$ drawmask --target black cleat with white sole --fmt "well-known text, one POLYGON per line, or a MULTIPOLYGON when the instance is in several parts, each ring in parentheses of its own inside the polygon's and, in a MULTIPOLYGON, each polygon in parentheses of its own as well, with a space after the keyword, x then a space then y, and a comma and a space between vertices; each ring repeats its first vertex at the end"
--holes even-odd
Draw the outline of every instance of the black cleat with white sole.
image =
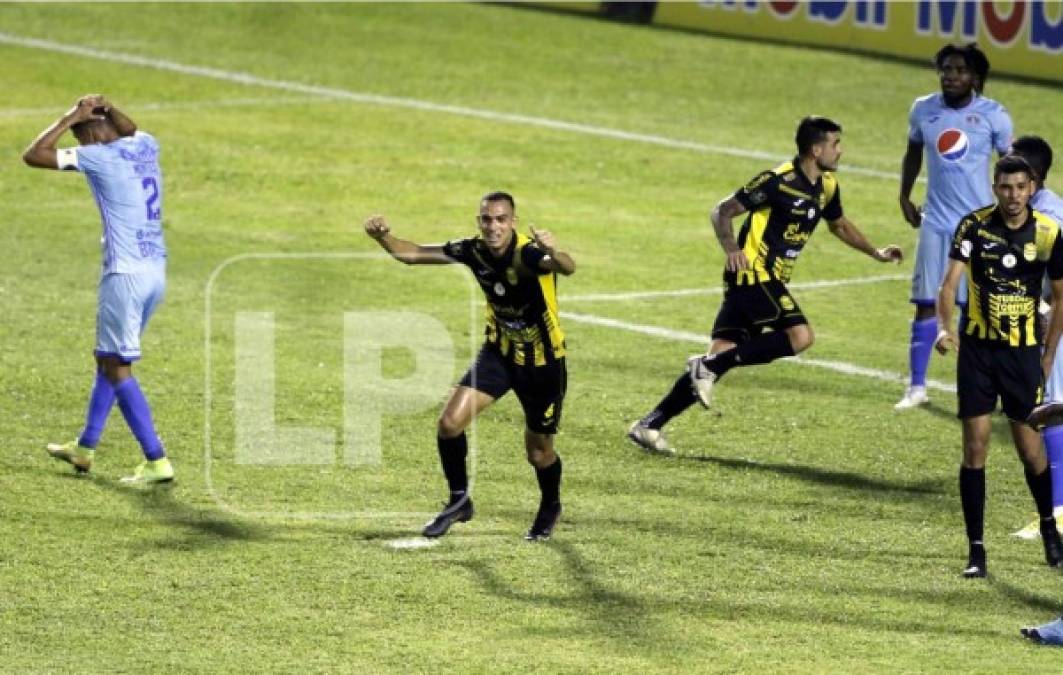
POLYGON ((544 541, 549 539, 562 511, 562 506, 560 502, 549 505, 541 505, 538 511, 535 519, 531 527, 524 537, 526 541, 544 541))
POLYGON ((1050 518, 1041 521, 1040 526, 1040 531, 1047 564, 1052 567, 1059 568, 1063 567, 1063 542, 1056 526, 1056 522, 1054 518, 1050 518))
POLYGON ((967 566, 963 571, 962 576, 965 578, 983 578, 987 577, 987 568, 986 555, 984 546, 970 546, 969 556, 967 566))
POLYGON ((465 494, 456 500, 452 500, 437 516, 426 524, 422 531, 423 536, 430 538, 436 538, 445 535, 451 526, 457 522, 467 522, 473 518, 474 512, 473 503, 469 495, 465 494))

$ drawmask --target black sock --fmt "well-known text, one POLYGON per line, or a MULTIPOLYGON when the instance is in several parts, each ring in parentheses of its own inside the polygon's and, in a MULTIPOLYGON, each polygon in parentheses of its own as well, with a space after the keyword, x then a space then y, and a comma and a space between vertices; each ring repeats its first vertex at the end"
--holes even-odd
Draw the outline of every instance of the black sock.
POLYGON ((535 467, 536 476, 541 492, 541 501, 540 506, 549 506, 557 504, 561 501, 559 496, 562 473, 562 462, 559 455, 552 464, 545 468, 541 468, 535 467))
POLYGON ((1027 468, 1025 471, 1025 478, 1031 494, 1034 499, 1039 515, 1041 519, 1051 518, 1053 515, 1053 507, 1052 482, 1050 469, 1046 468, 1041 474, 1034 476, 1027 468))
POLYGON ((464 432, 458 436, 450 439, 437 436, 437 444, 442 468, 449 486, 452 496, 456 493, 464 493, 468 487, 465 459, 467 454, 467 440, 464 432))
POLYGON ((694 393, 689 374, 685 371, 676 381, 672 389, 658 404, 654 409, 641 420, 642 424, 650 428, 659 430, 668 422, 694 404, 697 399, 694 393))
POLYGON ((721 377, 733 367, 747 366, 765 364, 780 358, 794 356, 794 351, 789 337, 785 331, 774 331, 758 336, 731 349, 709 357, 705 361, 706 367, 716 374, 717 378, 721 377))
POLYGON ((961 500, 967 535, 970 542, 982 542, 984 529, 985 479, 985 470, 966 468, 961 465, 959 477, 961 500))

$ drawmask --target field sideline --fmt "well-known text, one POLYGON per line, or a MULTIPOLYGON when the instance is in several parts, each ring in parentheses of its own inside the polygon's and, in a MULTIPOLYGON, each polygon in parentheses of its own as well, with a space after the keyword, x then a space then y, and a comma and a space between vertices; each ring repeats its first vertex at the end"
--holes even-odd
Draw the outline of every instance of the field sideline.
MULTIPOLYGON (((1048 620, 1063 607, 1063 578, 1043 565, 1040 545, 1009 537, 1034 511, 1003 423, 994 431, 986 530, 992 578, 974 583, 958 578, 966 550, 955 477, 959 454, 952 359, 934 359, 932 405, 900 417, 892 412, 906 367, 910 258, 898 267, 877 264, 844 247, 821 226, 797 265, 793 290, 816 330, 817 344, 798 361, 731 373, 718 390, 718 410, 684 414, 670 432, 681 454, 674 460, 643 455, 622 438, 628 424, 656 402, 707 334, 719 299, 721 256, 705 217, 715 201, 791 152, 794 122, 806 112, 829 114, 844 124, 846 151, 839 174, 846 212, 878 245, 898 243, 912 256, 915 237, 896 208, 896 179, 910 101, 938 86, 929 67, 659 30, 497 5, 0 4, 0 47, 10 99, 0 114, 0 194, 9 216, 0 232, 0 414, 6 438, 0 464, 0 672, 953 672, 1050 671, 1059 655, 1019 640, 1018 626, 1048 620), (537 499, 534 477, 522 458, 519 406, 509 396, 482 419, 472 437, 477 516, 430 548, 410 543, 445 493, 432 437, 438 406, 478 345, 479 292, 460 268, 408 268, 376 256, 360 225, 369 213, 386 213, 399 236, 432 243, 471 234, 478 196, 493 188, 513 191, 523 223, 552 229, 580 267, 561 283, 560 301, 570 354, 570 385, 558 447, 565 461, 564 516, 553 540, 538 546, 522 542, 537 499), (28 170, 18 159, 27 143, 84 92, 105 92, 162 143, 169 270, 167 299, 145 336, 145 358, 136 368, 179 476, 172 489, 127 491, 116 483, 137 461, 138 449, 117 413, 112 415, 92 478, 77 478, 46 458, 42 445, 77 433, 89 384, 100 224, 82 177, 28 170), (379 462, 365 461, 350 422, 375 396, 344 374, 350 330, 399 311, 446 332, 441 381, 420 382, 421 406, 383 418, 379 462), (258 422, 283 441, 242 454, 238 416, 247 316, 273 324, 256 366, 276 374, 255 392, 258 422)), ((1063 89, 991 78, 987 93, 1008 105, 1019 133, 1039 133, 1063 148, 1063 89)), ((416 366, 409 349, 384 349, 383 377, 402 379, 416 366)))

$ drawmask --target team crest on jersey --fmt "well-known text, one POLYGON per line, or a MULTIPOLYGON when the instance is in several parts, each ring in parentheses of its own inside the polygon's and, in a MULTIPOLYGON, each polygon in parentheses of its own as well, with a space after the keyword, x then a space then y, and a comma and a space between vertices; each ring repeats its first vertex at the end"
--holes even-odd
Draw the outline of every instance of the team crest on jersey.
POLYGON ((1037 256, 1037 248, 1035 243, 1030 242, 1025 244, 1024 244, 1022 253, 1025 260, 1029 262, 1033 262, 1037 256))
POLYGON ((501 282, 496 282, 493 288, 495 294, 501 297, 505 295, 505 288, 501 282))
POLYGON ((957 162, 963 159, 967 154, 969 147, 969 141, 967 135, 961 130, 953 128, 949 128, 941 132, 938 137, 936 143, 937 150, 940 156, 947 161, 952 162, 957 162))
POLYGON ((1009 269, 1013 268, 1017 264, 1017 260, 1014 255, 1009 253, 1005 255, 1002 259, 1002 263, 1004 267, 1009 269))
POLYGON ((516 270, 512 267, 508 267, 505 273, 506 279, 509 284, 515 286, 518 282, 518 278, 516 270))
POLYGON ((784 295, 780 297, 779 302, 783 309, 787 311, 793 310, 795 308, 795 304, 790 296, 784 295))

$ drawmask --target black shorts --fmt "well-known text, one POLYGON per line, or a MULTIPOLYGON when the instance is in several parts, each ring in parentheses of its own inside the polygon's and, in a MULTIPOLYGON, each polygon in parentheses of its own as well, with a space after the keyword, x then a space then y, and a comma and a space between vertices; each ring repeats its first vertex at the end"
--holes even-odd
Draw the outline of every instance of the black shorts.
POLYGON ((1043 376, 1041 364, 1041 350, 1040 346, 1014 347, 961 335, 957 367, 958 417, 964 419, 990 414, 995 410, 998 395, 1002 403, 1003 411, 1010 420, 1024 421, 1036 405, 1041 403, 1043 392, 1043 376))
POLYGON ((564 358, 540 366, 526 365, 517 365, 502 356, 493 345, 484 344, 473 363, 461 379, 458 385, 475 389, 498 399, 512 389, 518 398, 525 414, 526 426, 531 431, 543 434, 555 434, 559 427, 567 384, 567 372, 564 358))
POLYGON ((712 329, 712 339, 721 339, 740 344, 758 335, 765 329, 781 330, 808 323, 800 308, 783 283, 777 280, 745 286, 733 286, 726 289, 722 304, 712 329))

